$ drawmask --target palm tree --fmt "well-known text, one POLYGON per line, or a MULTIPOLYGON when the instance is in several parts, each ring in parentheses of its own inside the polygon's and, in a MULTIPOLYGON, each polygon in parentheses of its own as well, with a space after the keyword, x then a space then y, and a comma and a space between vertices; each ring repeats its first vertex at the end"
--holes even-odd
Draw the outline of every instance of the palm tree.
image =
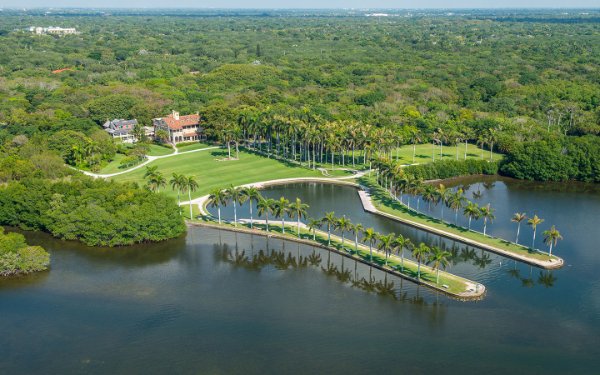
POLYGON ((401 255, 401 266, 403 270, 404 268, 404 247, 408 248, 412 245, 411 240, 407 238, 400 234, 398 234, 398 236, 394 239, 393 246, 396 251, 396 253, 401 255))
POLYGON ((227 195, 225 190, 221 189, 215 189, 211 191, 209 195, 209 199, 211 207, 217 207, 218 213, 218 223, 221 224, 221 212, 220 210, 222 205, 225 205, 227 201, 227 195))
POLYGON ((372 248, 374 244, 377 240, 379 236, 379 234, 372 228, 368 228, 363 232, 364 236, 362 240, 364 242, 369 242, 370 260, 371 262, 373 259, 372 252, 372 248))
POLYGON ((335 225, 336 221, 335 213, 333 212, 329 212, 325 214, 325 215, 321 220, 321 222, 327 225, 328 231, 328 246, 332 245, 331 244, 331 227, 335 225))
POLYGON ((519 244, 518 243, 519 236, 520 230, 521 222, 527 219, 526 213, 522 212, 524 213, 515 213, 510 221, 518 223, 517 233, 516 235, 516 239, 515 243, 519 244))
POLYGON ((312 218, 309 218, 308 221, 307 226, 310 231, 312 231, 313 235, 313 241, 316 241, 316 229, 320 228, 322 224, 321 220, 316 219, 312 218))
POLYGON ((425 183, 422 194, 422 198, 424 201, 428 203, 428 211, 431 211, 431 203, 435 200, 436 192, 434 187, 430 185, 426 184, 425 183))
POLYGON ((473 218, 478 219, 480 216, 480 209, 477 203, 469 202, 463 211, 464 215, 468 216, 469 219, 468 226, 469 231, 471 228, 471 221, 473 218))
POLYGON ((189 202, 190 214, 190 219, 193 219, 192 202, 191 193, 197 190, 199 186, 194 176, 188 176, 190 177, 186 177, 186 180, 185 187, 188 193, 189 202))
POLYGON ((352 225, 351 221, 344 216, 341 218, 337 219, 334 225, 335 228, 340 230, 341 232, 342 244, 342 249, 344 249, 345 241, 344 233, 350 230, 352 225))
POLYGON ((391 234, 379 236, 379 240, 378 249, 386 254, 385 255, 385 265, 387 265, 388 260, 388 256, 391 251, 393 247, 395 236, 393 233, 389 233, 391 234))
POLYGON ((532 227, 533 231, 533 235, 532 248, 535 249, 535 242, 537 226, 545 221, 544 220, 544 219, 539 218, 537 215, 534 215, 534 217, 529 219, 527 222, 528 225, 532 227))
POLYGON ((165 187, 166 185, 166 180, 164 176, 159 172, 157 171, 148 177, 149 179, 147 185, 150 190, 154 192, 159 192, 161 187, 165 187))
POLYGON ((431 264, 433 269, 436 270, 436 284, 439 284, 439 275, 440 267, 444 269, 448 266, 449 262, 449 258, 453 255, 447 251, 443 251, 438 247, 435 246, 431 248, 432 252, 429 258, 429 264, 431 264))
POLYGON ((289 205, 290 215, 293 218, 295 215, 297 219, 297 234, 300 239, 300 221, 302 217, 306 217, 307 213, 308 205, 302 202, 300 198, 296 198, 296 202, 293 202, 289 205))
POLYGON ((285 215, 289 213, 289 200, 283 197, 279 197, 281 198, 277 201, 275 201, 275 203, 273 207, 273 215, 277 218, 281 218, 282 229, 282 233, 285 234, 285 215))
POLYGON ((173 190, 177 190, 178 206, 181 203, 180 198, 181 189, 184 184, 184 176, 176 173, 173 173, 171 178, 169 182, 173 190))
POLYGON ((443 184, 439 184, 438 188, 435 190, 438 197, 442 204, 441 209, 441 219, 443 222, 444 218, 444 206, 447 204, 450 193, 451 195, 451 190, 447 189, 443 184))
POLYGON ((550 230, 548 230, 544 231, 544 241, 549 247, 549 254, 551 257, 552 253, 553 246, 556 246, 558 241, 563 239, 563 238, 560 233, 555 227, 553 224, 550 230))
POLYGON ((488 202, 488 205, 480 208, 480 213, 481 215, 484 219, 484 229, 483 234, 486 235, 487 220, 489 219, 491 223, 495 217, 493 213, 495 210, 491 208, 491 206, 488 202))
POLYGON ((272 213, 276 202, 275 200, 270 198, 267 199, 260 197, 257 203, 257 207, 258 215, 260 216, 265 215, 266 219, 266 231, 269 232, 269 213, 272 213))
POLYGON ((413 144, 413 149, 412 164, 415 164, 416 147, 416 143, 421 141, 420 135, 420 131, 415 128, 412 128, 411 131, 411 140, 413 144))
POLYGON ((243 188, 242 193, 249 201, 250 217, 250 228, 253 228, 253 201, 254 201, 258 202, 261 198, 262 197, 258 189, 257 189, 253 187, 245 187, 247 188, 243 188))
POLYGON ((448 200, 449 207, 455 211, 455 225, 457 225, 458 211, 463 207, 466 200, 466 198, 464 195, 463 191, 460 187, 455 193, 451 194, 448 200))
POLYGON ((415 258, 418 262, 418 266, 417 279, 420 279, 420 266, 422 261, 427 258, 427 257, 431 251, 431 250, 428 246, 423 243, 420 243, 420 245, 413 248, 412 253, 415 258))
POLYGON ((361 223, 358 223, 352 226, 352 232, 354 233, 355 237, 355 252, 358 253, 358 238, 359 234, 363 232, 364 228, 361 223))
POLYGON ((234 187, 232 184, 227 190, 227 194, 230 199, 232 200, 234 208, 234 226, 238 227, 237 226, 237 204, 238 202, 241 206, 247 197, 243 192, 243 189, 239 187, 234 187))
POLYGON ((158 167, 159 166, 146 166, 145 170, 144 179, 145 179, 157 173, 158 167))

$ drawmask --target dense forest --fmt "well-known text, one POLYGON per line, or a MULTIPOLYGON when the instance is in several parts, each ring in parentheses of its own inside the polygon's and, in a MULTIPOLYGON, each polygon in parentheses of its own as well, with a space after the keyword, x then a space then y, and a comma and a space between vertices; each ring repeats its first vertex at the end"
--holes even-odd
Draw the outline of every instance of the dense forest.
MULTIPOLYGON (((235 127, 241 114, 256 113, 255 121, 278 121, 282 117, 303 122, 313 120, 317 129, 330 124, 341 124, 341 130, 332 132, 340 139, 353 143, 352 127, 374 129, 369 134, 374 144, 381 137, 405 144, 417 141, 452 144, 463 139, 506 153, 510 164, 501 168, 503 173, 520 178, 551 180, 577 179, 597 182, 600 168, 597 152, 600 129, 600 24, 597 12, 574 11, 567 16, 554 11, 488 14, 476 12, 454 15, 444 13, 420 14, 401 13, 394 17, 367 17, 357 12, 204 12, 172 12, 167 18, 156 12, 119 11, 103 12, 73 10, 57 14, 50 12, 5 12, 0 21, 0 143, 14 142, 16 136, 41 137, 70 164, 93 168, 112 158, 116 149, 98 125, 112 118, 137 118, 144 126, 173 109, 183 113, 201 112, 212 127, 235 127), (29 26, 53 26, 76 27, 80 34, 67 36, 35 35, 28 31, 29 26), (539 163, 548 165, 545 172, 535 171, 539 163)), ((236 136, 236 131, 227 133, 224 141, 236 136)), ((215 129, 215 137, 224 131, 215 129)))
POLYGON ((0 161, 0 224, 28 230, 43 230, 65 240, 77 240, 92 246, 117 246, 164 240, 178 236, 185 232, 185 225, 179 208, 174 200, 161 194, 156 194, 135 184, 122 184, 98 180, 82 175, 67 167, 58 152, 47 146, 53 144, 42 134, 34 134, 29 138, 23 135, 17 136, 3 145, 0 161))

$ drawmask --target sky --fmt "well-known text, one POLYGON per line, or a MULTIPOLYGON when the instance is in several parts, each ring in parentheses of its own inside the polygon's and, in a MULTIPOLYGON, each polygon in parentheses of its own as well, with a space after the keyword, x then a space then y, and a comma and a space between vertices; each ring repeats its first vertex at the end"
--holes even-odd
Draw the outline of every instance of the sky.
POLYGON ((108 8, 112 7, 127 8, 176 8, 180 7, 193 8, 330 8, 478 8, 600 8, 600 0, 465 0, 377 0, 362 1, 356 0, 255 0, 251 1, 243 0, 0 0, 0 7, 12 8, 35 7, 97 7, 108 8))

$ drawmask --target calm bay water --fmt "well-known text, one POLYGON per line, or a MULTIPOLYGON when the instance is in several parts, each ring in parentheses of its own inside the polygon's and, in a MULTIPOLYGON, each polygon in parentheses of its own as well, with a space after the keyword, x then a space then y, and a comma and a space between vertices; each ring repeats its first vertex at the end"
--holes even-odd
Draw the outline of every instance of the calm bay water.
MULTIPOLYGON (((274 239, 201 228, 191 228, 186 237, 160 244, 122 249, 90 249, 75 243, 60 242, 40 233, 27 233, 29 242, 43 245, 53 253, 51 272, 0 282, 0 373, 367 373, 430 372, 459 373, 596 373, 600 360, 600 286, 597 225, 600 211, 600 186, 577 184, 543 184, 480 178, 452 182, 465 187, 469 194, 480 191, 479 204, 491 203, 498 211, 489 233, 512 239, 517 227, 508 220, 514 211, 534 212, 546 219, 538 233, 555 224, 565 238, 555 251, 567 260, 564 269, 548 272, 429 235, 363 212, 355 189, 321 184, 301 184, 269 188, 263 194, 274 197, 300 198, 310 204, 310 216, 319 217, 328 210, 381 231, 403 233, 413 239, 446 247, 456 255, 448 270, 486 284, 489 292, 483 301, 466 303, 455 301, 320 249, 274 239)), ((521 240, 531 241, 531 230, 523 226, 521 240)), ((248 217, 246 203, 237 215, 248 217)), ((222 216, 232 217, 231 208, 225 208, 222 216)), ((454 217, 446 210, 446 219, 454 217)))

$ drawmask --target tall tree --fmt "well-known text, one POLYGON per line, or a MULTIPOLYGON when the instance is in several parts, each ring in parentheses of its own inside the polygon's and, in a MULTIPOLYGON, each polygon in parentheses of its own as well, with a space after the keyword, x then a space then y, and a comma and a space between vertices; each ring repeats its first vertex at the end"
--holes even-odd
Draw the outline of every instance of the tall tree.
POLYGON ((258 189, 254 187, 247 187, 243 188, 242 193, 249 201, 250 219, 250 228, 253 228, 253 202, 258 202, 262 196, 261 195, 258 189))
POLYGON ((257 203, 257 207, 258 215, 260 216, 265 215, 266 219, 266 231, 269 232, 269 214, 274 212, 273 211, 275 206, 276 201, 273 199, 269 198, 265 199, 266 198, 260 198, 257 203))
POLYGON ((431 264, 433 269, 436 270, 436 284, 439 284, 439 275, 440 267, 444 269, 448 266, 449 262, 449 258, 453 255, 447 251, 443 251, 438 247, 435 246, 431 248, 431 254, 427 263, 431 264))
POLYGON ((378 249, 384 252, 385 256, 385 265, 387 265, 388 261, 388 257, 392 250, 395 237, 395 233, 389 233, 391 234, 379 236, 379 240, 378 249))
POLYGON ((533 216, 535 217, 530 218, 527 222, 528 225, 532 227, 533 231, 532 249, 535 249, 535 242, 537 226, 544 222, 544 219, 540 218, 536 215, 533 216))
POLYGON ((273 208, 273 215, 278 218, 281 218, 282 229, 282 233, 285 234, 285 217, 289 212, 289 200, 283 197, 280 197, 280 199, 276 201, 275 200, 275 204, 273 208))
POLYGON ((340 230, 341 234, 342 242, 342 249, 344 249, 345 243, 345 239, 344 235, 346 231, 349 231, 352 224, 350 220, 344 216, 338 219, 337 219, 334 225, 335 228, 340 230))
POLYGON ((335 224, 337 220, 334 212, 329 212, 325 214, 325 215, 321 220, 321 222, 327 225, 328 235, 328 246, 332 245, 331 244, 331 230, 332 228, 335 224))
POLYGON ((466 215, 469 219, 468 224, 468 228, 470 231, 471 227, 471 222, 473 218, 477 219, 479 218, 481 213, 478 204, 471 202, 469 202, 463 211, 464 215, 466 215))
POLYGON ((419 246, 415 246, 412 251, 413 257, 418 261, 417 279, 420 279, 420 267, 423 260, 427 259, 427 258, 431 251, 430 247, 421 242, 419 246))
POLYGON ((398 234, 396 238, 394 240, 393 246, 397 254, 401 255, 401 265, 403 271, 404 269, 404 250, 405 248, 409 249, 413 246, 411 241, 407 238, 400 234, 398 234))
POLYGON ((244 203, 248 196, 244 194, 243 189, 243 188, 231 185, 227 190, 227 194, 230 200, 232 201, 234 209, 234 226, 238 227, 237 226, 237 205, 240 204, 240 206, 244 203))
POLYGON ((212 190, 209 195, 209 200, 211 207, 216 207, 218 211, 218 223, 221 224, 221 206, 226 204, 227 202, 227 194, 225 190, 217 188, 217 189, 212 190))
POLYGON ((177 191, 178 206, 179 204, 180 206, 181 202, 180 197, 181 189, 185 182, 185 178, 182 174, 173 173, 171 178, 169 182, 172 189, 177 191))
POLYGON ((372 253, 372 249, 373 245, 378 241, 379 235, 373 228, 368 228, 364 230, 363 234, 364 236, 362 240, 363 242, 367 242, 369 244, 370 258, 371 263, 373 259, 372 253))
POLYGON ((188 193, 189 203, 190 215, 190 219, 193 220, 193 216, 192 203, 191 193, 196 191, 197 190, 199 186, 194 176, 189 176, 187 177, 186 178, 186 189, 188 193))
POLYGON ((309 207, 308 205, 302 202, 300 198, 296 198, 295 202, 293 202, 289 205, 290 215, 292 218, 295 216, 297 220, 297 234, 300 239, 300 222, 301 218, 305 218, 307 214, 307 210, 309 207))
POLYGON ((554 247, 557 245, 558 241, 563 239, 563 238, 560 233, 553 224, 550 230, 548 230, 544 231, 544 241, 549 247, 549 255, 552 255, 553 245, 554 247))
POLYGON ((321 220, 316 219, 312 218, 309 218, 308 221, 307 225, 308 229, 312 232, 313 236, 313 241, 316 241, 316 229, 318 229, 320 228, 322 224, 321 220))
POLYGON ((526 213, 525 212, 521 213, 515 213, 510 221, 518 223, 518 224, 515 243, 519 244, 518 243, 520 231, 521 222, 527 219, 526 213))
POLYGON ((480 213, 481 215, 484 219, 484 229, 483 234, 486 235, 487 223, 488 219, 491 223, 495 217, 493 213, 495 211, 488 202, 488 205, 485 206, 480 208, 480 213))

